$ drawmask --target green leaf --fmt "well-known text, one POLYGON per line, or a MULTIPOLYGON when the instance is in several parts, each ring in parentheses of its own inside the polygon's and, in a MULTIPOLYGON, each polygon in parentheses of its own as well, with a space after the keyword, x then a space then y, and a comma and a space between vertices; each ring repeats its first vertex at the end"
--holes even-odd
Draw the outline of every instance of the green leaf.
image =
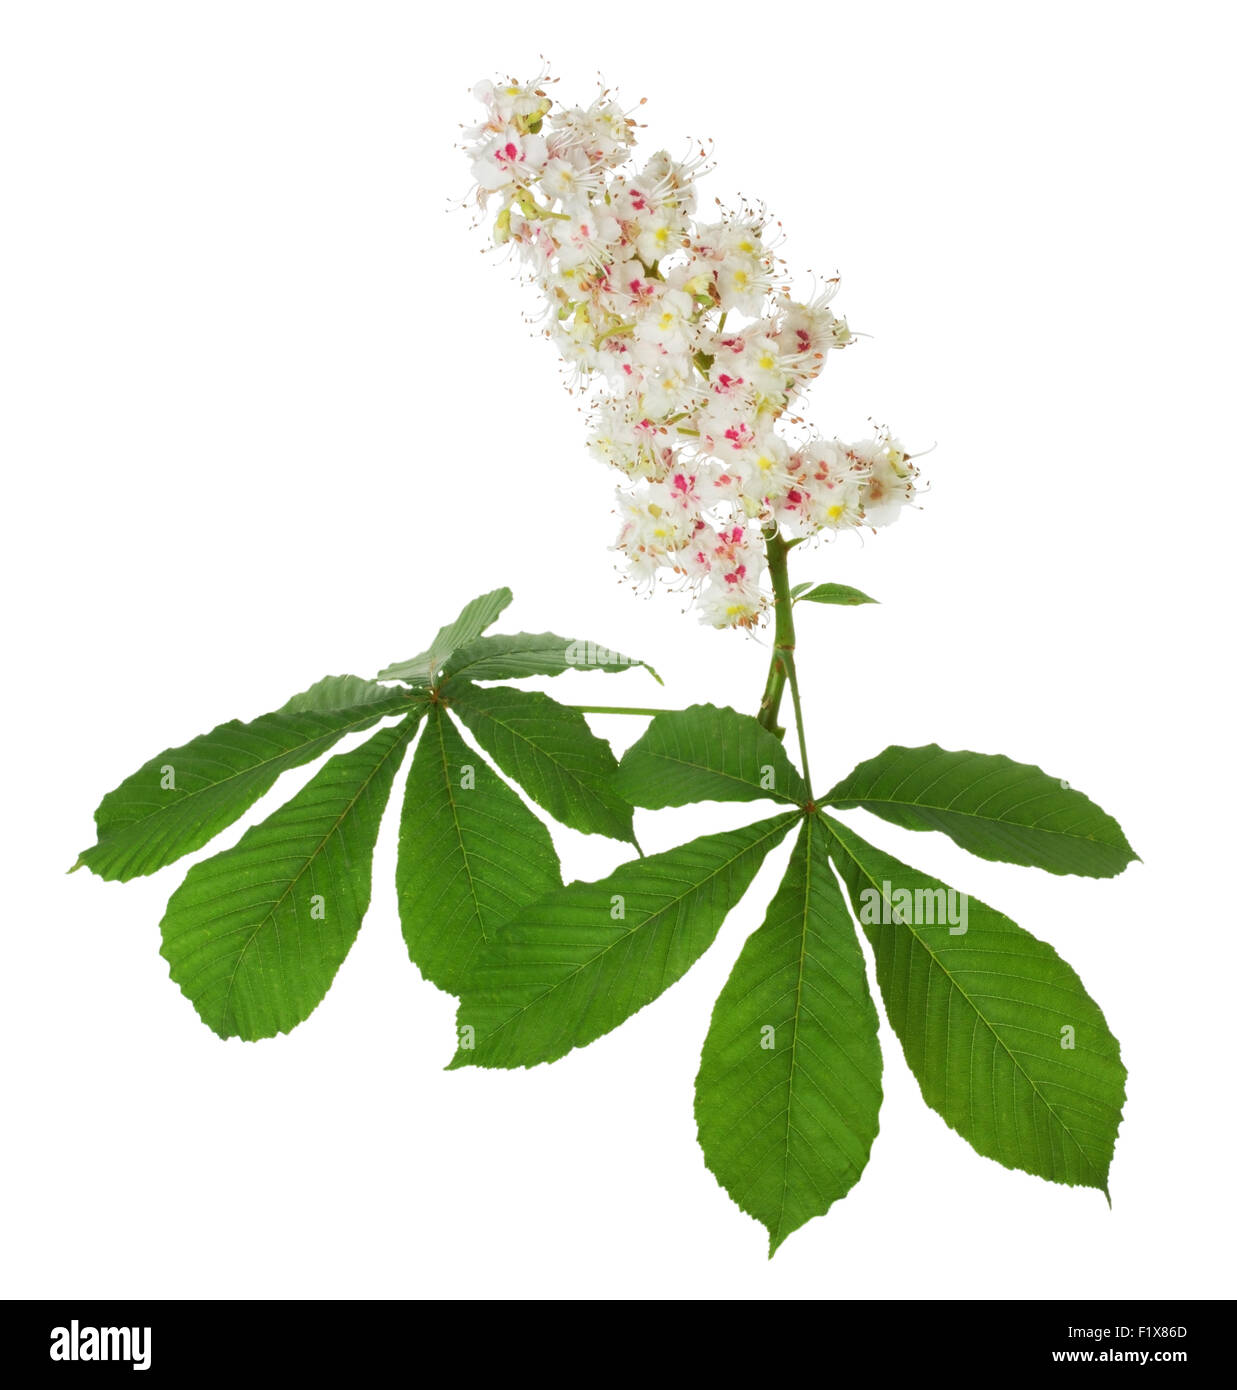
POLYGON ((1124 1100, 1125 1071, 1116 1040, 1073 969, 1048 946, 993 909, 888 856, 833 819, 823 817, 832 835, 830 851, 848 888, 852 905, 875 951, 877 976, 891 1023, 927 1103, 981 1154, 1055 1182, 1108 1190, 1108 1175, 1124 1100))
POLYGON ((408 779, 401 820, 396 878, 401 920, 409 954, 426 978, 450 993, 460 993, 475 953, 518 909, 562 885, 558 860, 547 828, 464 741, 440 706, 434 705, 416 751, 408 779))
POLYGON ((622 759, 616 785, 619 792, 635 806, 656 809, 707 800, 732 801, 774 800, 802 805, 809 797, 807 786, 790 761, 781 741, 753 718, 729 708, 707 704, 658 715, 622 759))
POLYGON ((170 900, 162 922, 163 950, 171 975, 207 1025, 221 1036, 255 1040, 291 1030, 319 1005, 356 936, 369 903, 373 849, 394 776, 421 719, 420 710, 397 725, 383 729, 357 749, 331 758, 304 788, 266 820, 248 830, 236 846, 194 866, 170 900))
POLYGON ((846 585, 834 583, 815 585, 795 586, 800 591, 791 595, 798 601, 848 606, 856 606, 864 604, 874 604, 878 602, 857 589, 846 585))
POLYGON ((828 833, 814 816, 805 820, 785 876, 763 923, 749 938, 715 1006, 696 1082, 695 1111, 705 1162, 738 1205, 769 1228, 771 1256, 786 1237, 815 1216, 822 1215, 859 1180, 877 1132, 881 1093, 881 1064, 876 1012, 868 988, 864 960, 843 898, 827 858, 828 833))
POLYGON ((451 691, 450 708, 459 715, 500 768, 557 821, 585 833, 597 833, 634 843, 632 807, 613 788, 618 765, 608 744, 593 734, 581 712, 559 704, 544 694, 503 686, 480 687, 464 683, 451 691))
POLYGON ((981 858, 1039 867, 1053 873, 1108 877, 1119 873, 1136 857, 1117 823, 1079 791, 1033 766, 1017 763, 1002 755, 953 752, 931 745, 915 748, 893 746, 855 768, 821 801, 838 809, 863 808, 895 824, 911 830, 939 830, 981 858))
POLYGON ((626 863, 596 883, 574 882, 521 911, 501 929, 497 943, 479 955, 458 1011, 461 1047, 450 1066, 520 1067, 553 1061, 612 1030, 678 980, 711 944, 724 918, 743 895, 767 853, 783 838, 797 817, 790 813, 738 830, 703 836, 674 850, 626 863))
POLYGON ((282 713, 299 713, 306 712, 325 713, 373 704, 386 704, 402 696, 406 702, 410 697, 407 692, 396 691, 377 682, 350 675, 324 677, 306 690, 291 697, 277 712, 282 713))
POLYGON ((445 677, 463 681, 505 680, 539 675, 555 676, 569 670, 619 672, 635 667, 643 667, 662 685, 661 677, 647 664, 590 641, 567 639, 552 633, 531 634, 522 633, 507 635, 499 634, 482 637, 453 653, 443 666, 445 677))
POLYGON ((433 641, 426 650, 407 660, 387 667, 379 673, 379 680, 398 680, 421 686, 432 684, 437 671, 456 649, 469 644, 490 626, 512 601, 511 589, 504 587, 471 600, 454 621, 441 628, 433 641))
POLYGON ((106 880, 126 880, 149 874, 200 848, 233 822, 268 791, 283 771, 314 761, 347 734, 367 729, 386 716, 405 713, 410 707, 409 692, 393 690, 352 676, 328 677, 288 702, 282 709, 246 723, 229 721, 179 747, 164 750, 105 796, 96 811, 97 843, 80 855, 75 868, 85 866, 106 880))

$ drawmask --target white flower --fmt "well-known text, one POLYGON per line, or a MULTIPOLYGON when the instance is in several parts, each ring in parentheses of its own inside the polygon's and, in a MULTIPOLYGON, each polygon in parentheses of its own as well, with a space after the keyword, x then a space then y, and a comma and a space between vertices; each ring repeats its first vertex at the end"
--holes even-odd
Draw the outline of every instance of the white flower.
POLYGON ((735 310, 754 316, 761 313, 772 286, 772 261, 762 244, 762 228, 755 222, 736 220, 700 229, 701 251, 705 258, 715 262, 715 282, 721 308, 726 311, 735 310))
POLYGON ((540 187, 548 198, 573 211, 587 209, 599 196, 604 186, 602 172, 590 167, 580 151, 566 151, 567 157, 553 157, 548 160, 540 175, 540 187))
POLYGON ((482 103, 490 114, 492 124, 497 128, 508 126, 517 120, 534 121, 550 109, 551 103, 537 88, 538 83, 525 86, 515 83, 496 84, 488 79, 475 84, 473 96, 482 103))
POLYGON ((580 267, 603 268, 610 264, 621 234, 618 222, 601 208, 587 207, 582 212, 560 225, 557 234, 559 238, 558 257, 560 267, 567 268, 580 267))
POLYGON ((639 581, 652 579, 660 568, 676 568, 675 554, 689 545, 696 531, 696 514, 687 507, 677 504, 670 488, 665 483, 649 482, 631 494, 619 493, 618 498, 623 521, 616 547, 626 553, 632 575, 639 581))
POLYGON ((744 496, 762 503, 782 498, 793 485, 794 476, 790 466, 790 451, 786 442, 769 429, 758 435, 753 445, 742 460, 745 476, 744 496))
POLYGON ((715 538, 709 582, 700 599, 702 621, 718 627, 750 627, 755 625, 767 607, 767 599, 759 583, 764 564, 763 550, 744 527, 732 527, 715 538))
POLYGON ((884 432, 875 439, 853 447, 868 466, 869 472, 862 485, 863 511, 864 524, 874 527, 886 526, 897 519, 903 506, 912 501, 916 494, 914 483, 917 472, 900 443, 884 432))
POLYGON ((552 118, 552 140, 556 153, 570 149, 580 149, 592 165, 612 167, 623 162, 634 141, 630 121, 617 104, 602 96, 587 109, 575 108, 559 113, 552 118))
POLYGON ((489 139, 473 158, 473 175, 482 190, 490 193, 515 185, 524 185, 535 179, 547 160, 547 142, 539 135, 522 133, 513 127, 508 127, 489 139))
POLYGON ((711 581, 698 601, 702 621, 718 628, 736 627, 751 628, 758 624, 768 604, 767 598, 756 584, 731 585, 726 582, 711 581))
MULTIPOLYGON (((790 388, 792 379, 791 365, 783 359, 781 345, 769 332, 754 333, 747 338, 740 368, 755 390, 767 397, 784 397, 790 388)), ((772 327, 763 323, 760 327, 772 327)))
POLYGON ((636 341, 656 344, 662 353, 672 355, 684 353, 691 354, 695 349, 698 333, 695 321, 695 306, 690 296, 680 290, 663 288, 654 293, 637 323, 634 336, 636 341))
POLYGON ((690 413, 696 402, 696 391, 690 368, 669 360, 662 364, 647 378, 641 399, 644 412, 655 419, 683 413, 690 413))
POLYGON ((610 400, 601 407, 598 424, 590 439, 590 447, 598 458, 634 478, 663 479, 675 464, 675 439, 664 426, 660 426, 645 418, 634 419, 628 412, 628 402, 619 400, 610 400))

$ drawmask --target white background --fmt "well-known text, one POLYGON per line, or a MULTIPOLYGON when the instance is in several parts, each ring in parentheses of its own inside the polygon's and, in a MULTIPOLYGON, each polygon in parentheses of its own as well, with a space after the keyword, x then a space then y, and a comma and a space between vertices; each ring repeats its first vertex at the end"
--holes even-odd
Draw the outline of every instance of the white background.
MULTIPOLYGON (((3 948, 4 1292, 14 1295, 972 1297, 1232 1295, 1231 567, 1233 322, 1230 33, 1220 4, 612 6, 51 3, 6 4, 0 28, 6 634, 3 948), (504 626, 588 636, 652 660, 668 679, 570 674, 551 687, 562 700, 686 704, 706 697, 754 709, 767 655, 758 642, 701 628, 675 597, 637 601, 613 570, 611 477, 583 451, 583 423, 546 346, 521 317, 534 303, 458 206, 469 184, 457 144, 478 76, 535 72, 546 52, 568 100, 589 100, 598 66, 640 110, 646 148, 715 139, 714 195, 763 197, 784 224, 791 267, 845 276, 839 306, 870 339, 830 361, 811 413, 826 432, 862 433, 870 416, 931 453, 924 506, 878 537, 797 555, 797 576, 857 583, 883 606, 801 614, 801 662, 819 783, 892 741, 1005 752, 1067 778, 1119 817, 1144 861, 1113 882, 1060 878, 973 860, 939 837, 868 825, 888 848, 1007 911, 1073 962, 1121 1039, 1131 1081, 1108 1207, 1096 1191, 1062 1189, 979 1158, 924 1106, 887 1027, 883 1127, 862 1183, 767 1262, 765 1235, 714 1183, 695 1144, 691 1087, 712 1001, 782 871, 783 848, 691 975, 618 1031, 552 1067, 517 1073, 443 1072, 453 1049, 453 1004, 407 964, 394 905, 392 817, 380 840, 371 913, 325 1004, 291 1036, 253 1046, 214 1038, 168 979, 156 925, 185 864, 126 886, 63 872, 90 840, 97 799, 150 755, 230 717, 261 714, 327 671, 366 674, 411 653, 472 594, 509 582, 517 594, 504 626)), ((714 806, 639 818, 646 849, 752 817, 748 808, 714 806)), ((622 858, 622 846, 556 831, 568 877, 597 877, 622 858)), ((304 770, 222 838, 221 848, 310 776, 304 770)), ((621 747, 644 726, 615 719, 594 723, 621 747)))

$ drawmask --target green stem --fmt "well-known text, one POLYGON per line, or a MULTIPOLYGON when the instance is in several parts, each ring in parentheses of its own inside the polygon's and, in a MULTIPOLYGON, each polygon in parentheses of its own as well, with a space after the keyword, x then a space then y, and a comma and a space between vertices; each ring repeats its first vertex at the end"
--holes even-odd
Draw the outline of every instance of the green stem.
POLYGON ((804 779, 811 788, 801 699, 794 656, 796 641, 788 567, 788 553, 799 542, 786 540, 775 525, 764 531, 768 565, 774 596, 775 629, 773 650, 758 719, 760 724, 781 738, 786 731, 777 722, 784 691, 789 683, 793 703, 804 779))
POLYGON ((642 717, 653 717, 658 715, 678 712, 662 708, 632 707, 624 707, 601 705, 576 705, 566 706, 581 713, 626 715, 642 717))
POLYGON ((635 330, 635 324, 625 322, 621 322, 598 335, 595 341, 595 346, 599 346, 603 342, 612 337, 632 334, 635 330))
POLYGON ((772 526, 764 531, 768 566, 773 589, 775 622, 774 643, 765 689, 761 701, 758 722, 781 738, 785 731, 778 725, 778 716, 790 669, 785 655, 790 654, 792 663, 795 639, 787 560, 788 546, 778 527, 772 526))

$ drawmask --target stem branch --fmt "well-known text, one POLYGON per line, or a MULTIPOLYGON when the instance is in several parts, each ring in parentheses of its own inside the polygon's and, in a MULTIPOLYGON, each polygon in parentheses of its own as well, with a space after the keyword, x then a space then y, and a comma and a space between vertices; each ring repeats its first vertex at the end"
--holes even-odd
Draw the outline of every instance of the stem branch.
POLYGON ((777 526, 771 526, 764 531, 768 565, 774 596, 775 627, 774 642, 766 684, 757 719, 766 728, 781 738, 785 731, 778 724, 779 711, 793 658, 795 638, 787 562, 788 547, 777 526))
POLYGON ((801 700, 794 656, 796 641, 788 568, 788 552, 799 542, 786 540, 775 524, 764 531, 768 564, 774 596, 775 627, 774 646, 758 719, 760 724, 781 738, 786 731, 777 723, 780 707, 787 683, 790 687, 794 710, 804 779, 810 788, 810 778, 801 700))

